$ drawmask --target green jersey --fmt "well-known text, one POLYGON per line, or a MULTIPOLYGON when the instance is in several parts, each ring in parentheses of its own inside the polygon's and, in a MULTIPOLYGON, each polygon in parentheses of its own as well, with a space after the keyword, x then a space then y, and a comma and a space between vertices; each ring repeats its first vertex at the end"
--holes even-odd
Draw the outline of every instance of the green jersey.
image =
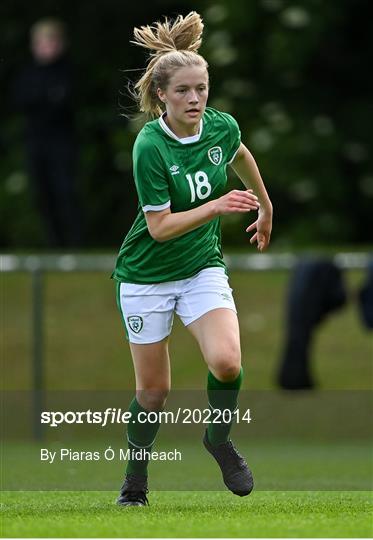
POLYGON ((160 211, 170 207, 172 213, 187 211, 219 197, 224 193, 227 180, 226 167, 234 158, 240 144, 240 132, 237 122, 228 114, 207 107, 201 120, 199 133, 194 136, 180 139, 170 130, 162 117, 146 124, 138 135, 134 145, 133 154, 134 177, 139 200, 138 214, 120 249, 113 277, 119 281, 142 284, 164 282, 185 279, 196 274, 204 268, 220 266, 225 268, 221 248, 220 217, 215 218, 193 230, 176 238, 161 242, 154 240, 149 233, 144 213, 148 211, 160 211))

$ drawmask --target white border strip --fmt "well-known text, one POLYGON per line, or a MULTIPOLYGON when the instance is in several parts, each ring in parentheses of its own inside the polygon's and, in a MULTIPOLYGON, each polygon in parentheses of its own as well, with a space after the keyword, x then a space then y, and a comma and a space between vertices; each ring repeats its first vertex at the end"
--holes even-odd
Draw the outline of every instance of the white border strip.
POLYGON ((203 128, 203 121, 201 117, 200 123, 199 130, 198 134, 192 136, 181 138, 177 137, 177 135, 169 128, 165 122, 163 117, 165 113, 159 118, 159 123, 161 127, 165 132, 168 135, 182 144, 188 144, 196 142, 198 142, 202 134, 203 128))
POLYGON ((154 439, 149 445, 145 446, 139 446, 134 443, 129 439, 128 434, 127 436, 127 440, 130 444, 139 449, 144 449, 151 448, 154 443, 156 439, 155 437, 154 439))
POLYGON ((236 151, 230 161, 227 162, 227 164, 231 164, 235 158, 238 152, 241 145, 241 140, 240 143, 236 151))
POLYGON ((143 212, 145 213, 149 211, 161 211, 166 209, 170 207, 171 205, 170 199, 169 201, 161 205, 146 205, 143 207, 142 208, 143 212))

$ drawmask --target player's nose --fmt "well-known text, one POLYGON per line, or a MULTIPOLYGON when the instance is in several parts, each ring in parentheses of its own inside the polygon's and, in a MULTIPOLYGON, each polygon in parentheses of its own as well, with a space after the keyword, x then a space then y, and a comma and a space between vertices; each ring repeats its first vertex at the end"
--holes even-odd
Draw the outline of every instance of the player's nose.
POLYGON ((189 103, 198 103, 199 99, 198 97, 198 93, 195 90, 191 89, 188 98, 189 103))

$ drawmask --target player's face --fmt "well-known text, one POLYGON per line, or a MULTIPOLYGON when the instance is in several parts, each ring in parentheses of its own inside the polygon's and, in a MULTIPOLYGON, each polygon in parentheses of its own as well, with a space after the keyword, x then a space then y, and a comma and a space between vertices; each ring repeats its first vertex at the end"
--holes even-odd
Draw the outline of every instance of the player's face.
POLYGON ((194 134, 198 131, 200 120, 205 110, 208 96, 208 74, 207 69, 203 66, 192 66, 180 68, 171 76, 166 91, 158 90, 158 97, 166 104, 167 118, 168 122, 172 130, 179 136, 194 134))

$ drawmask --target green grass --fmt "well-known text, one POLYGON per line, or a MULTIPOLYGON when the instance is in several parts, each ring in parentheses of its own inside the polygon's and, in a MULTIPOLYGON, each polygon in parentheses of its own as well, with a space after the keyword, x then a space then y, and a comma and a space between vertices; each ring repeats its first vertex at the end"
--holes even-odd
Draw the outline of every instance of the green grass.
MULTIPOLYGON (((69 462, 50 465, 39 461, 40 446, 55 450, 62 446, 90 450, 104 449, 108 446, 93 440, 72 444, 7 443, 3 445, 3 465, 2 483, 4 491, 2 495, 3 523, 2 535, 8 537, 273 537, 369 537, 372 533, 371 494, 372 462, 369 442, 336 441, 332 443, 289 441, 253 441, 245 445, 238 441, 240 450, 247 456, 254 473, 256 488, 250 497, 238 498, 225 490, 216 464, 203 449, 200 440, 195 441, 194 447, 186 442, 180 445, 184 457, 182 462, 153 462, 150 467, 150 507, 145 509, 120 509, 113 504, 117 493, 112 491, 113 487, 119 487, 125 464, 118 460, 110 462, 69 462), (31 491, 15 491, 20 488, 31 491)), ((155 447, 159 450, 173 447, 161 439, 155 447)), ((120 444, 111 441, 116 452, 120 444)))
MULTIPOLYGON (((256 438, 238 437, 234 430, 232 436, 240 451, 248 460, 254 473, 256 489, 261 491, 276 490, 301 491, 320 490, 341 491, 345 490, 364 491, 372 489, 372 464, 371 445, 369 440, 354 441, 344 440, 327 441, 270 439, 265 440, 256 438)), ((75 440, 68 437, 60 442, 2 442, 2 489, 7 490, 16 490, 20 487, 29 491, 60 490, 76 491, 80 490, 107 491, 117 487, 127 463, 120 459, 119 449, 126 447, 124 440, 109 439, 104 442, 95 440, 75 440), (60 448, 68 448, 74 451, 98 451, 100 456, 99 461, 75 461, 67 459, 59 460, 60 448), (55 461, 51 464, 40 459, 40 447, 57 452, 55 461), (105 449, 110 445, 115 451, 114 461, 105 461, 104 456, 105 449)), ((169 491, 181 489, 191 491, 215 491, 224 488, 216 463, 204 449, 201 440, 201 433, 181 438, 167 439, 162 429, 154 447, 157 451, 177 449, 181 453, 182 461, 153 461, 149 468, 151 489, 169 491)))
MULTIPOLYGON (((110 390, 134 387, 134 377, 129 350, 115 302, 114 285, 106 273, 48 273, 45 280, 45 366, 46 384, 49 390, 97 389, 110 390)), ((284 303, 289 276, 288 272, 232 272, 230 281, 233 288, 240 320, 243 361, 245 372, 244 387, 250 389, 269 389, 275 387, 275 375, 282 349, 284 326, 284 303)), ((364 279, 363 272, 346 272, 346 278, 350 299, 346 308, 330 316, 316 332, 312 355, 313 372, 320 387, 328 389, 370 389, 372 378, 372 336, 363 328, 358 315, 355 293, 364 279)), ((31 278, 25 273, 2 275, 3 299, 3 319, 2 328, 4 332, 2 389, 28 389, 32 383, 31 365, 32 343, 31 278)), ((176 318, 170 344, 173 388, 205 388, 206 369, 197 346, 187 331, 176 318)))
MULTIPOLYGON (((201 425, 190 437, 197 445, 188 449, 183 466, 157 466, 152 469, 150 507, 145 509, 121 509, 114 506, 115 490, 124 464, 84 463, 52 468, 38 460, 39 447, 62 445, 90 449, 105 444, 118 445, 118 431, 102 431, 100 440, 85 438, 81 431, 68 428, 50 432, 46 442, 39 444, 10 441, 12 437, 26 436, 30 431, 32 410, 26 396, 11 392, 3 420, 8 439, 3 447, 2 476, 2 535, 9 537, 353 537, 368 537, 373 535, 370 490, 372 478, 369 413, 372 405, 359 390, 369 390, 372 379, 372 336, 363 329, 357 312, 356 293, 364 278, 363 272, 346 272, 350 302, 347 307, 329 317, 317 331, 312 351, 312 368, 320 388, 332 391, 277 397, 274 380, 283 342, 284 302, 289 275, 285 272, 231 272, 231 281, 239 313, 245 379, 241 402, 253 407, 254 423, 237 430, 239 446, 255 471, 256 491, 248 498, 240 499, 225 491, 217 491, 221 484, 215 465, 201 449, 201 425), (69 491, 43 491, 57 486, 69 491), (165 485, 162 479, 168 472, 170 479, 165 485), (96 491, 71 491, 75 488, 96 491)), ((114 286, 106 273, 47 274, 45 282, 45 378, 51 404, 59 403, 56 390, 80 391, 65 394, 64 410, 85 410, 101 396, 89 392, 108 391, 116 406, 123 389, 133 390, 134 380, 131 359, 115 303, 114 286)), ((8 390, 29 390, 32 386, 31 352, 32 341, 31 280, 27 274, 1 275, 3 309, 2 388, 8 390)), ((176 320, 170 346, 174 389, 205 389, 206 367, 190 334, 176 320)), ((165 428, 157 441, 158 450, 173 440, 165 428)), ((122 394, 120 405, 126 407, 129 395, 122 394)), ((180 427, 175 426, 174 441, 178 440, 180 427)))
POLYGON ((150 506, 146 508, 118 508, 113 503, 117 494, 113 492, 16 492, 4 494, 2 535, 9 537, 286 537, 369 537, 372 533, 371 499, 368 492, 255 492, 248 498, 238 498, 227 492, 179 492, 153 492, 150 496, 150 506))

